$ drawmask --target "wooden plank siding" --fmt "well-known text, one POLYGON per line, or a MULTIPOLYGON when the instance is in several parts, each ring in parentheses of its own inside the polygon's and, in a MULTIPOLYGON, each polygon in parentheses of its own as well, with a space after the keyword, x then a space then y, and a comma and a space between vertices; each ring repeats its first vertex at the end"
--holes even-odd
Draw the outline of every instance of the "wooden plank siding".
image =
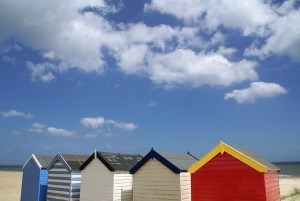
POLYGON ((30 160, 23 169, 22 187, 21 196, 21 201, 34 201, 38 200, 39 194, 39 184, 40 170, 39 168, 33 159, 31 158, 30 160))
POLYGON ((119 172, 114 174, 114 183, 113 196, 113 200, 116 201, 131 201, 133 200, 132 189, 133 178, 131 174, 127 173, 123 173, 119 172))
POLYGON ((266 201, 279 201, 281 200, 280 195, 279 179, 279 175, 276 173, 270 172, 272 173, 265 173, 264 176, 265 183, 266 195, 266 201))
POLYGON ((90 201, 113 200, 113 184, 114 180, 113 173, 108 170, 99 160, 94 160, 89 163, 89 165, 84 168, 81 173, 82 174, 80 200, 83 201, 90 201))
POLYGON ((208 162, 194 173, 191 175, 192 195, 192 201, 217 201, 221 200, 236 201, 264 201, 266 200, 265 196, 264 175, 233 157, 225 152, 223 155, 220 153, 208 162))
POLYGON ((46 169, 41 169, 40 172, 40 185, 39 189, 40 187, 39 194, 39 201, 45 201, 47 196, 47 192, 48 180, 48 170, 46 169))
POLYGON ((181 174, 180 172, 180 180, 181 196, 181 200, 184 201, 191 201, 191 177, 190 173, 186 172, 182 172, 181 174))
POLYGON ((72 191, 80 191, 80 189, 72 189, 71 186, 71 172, 69 172, 61 161, 57 160, 54 164, 48 171, 48 182, 47 197, 47 201, 53 201, 62 200, 60 201, 67 200, 79 200, 79 196, 78 195, 72 196, 72 191))
POLYGON ((181 199, 180 178, 180 174, 175 174, 161 163, 157 159, 153 158, 143 165, 133 176, 133 201, 160 201, 164 200, 173 201, 178 201, 181 199))

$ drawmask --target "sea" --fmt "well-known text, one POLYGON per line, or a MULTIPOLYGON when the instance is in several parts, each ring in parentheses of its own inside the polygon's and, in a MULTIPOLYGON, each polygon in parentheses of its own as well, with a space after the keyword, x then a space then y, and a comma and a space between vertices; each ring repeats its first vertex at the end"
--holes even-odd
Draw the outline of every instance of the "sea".
MULTIPOLYGON (((282 176, 288 176, 286 175, 295 176, 299 176, 300 178, 300 162, 272 162, 281 169, 280 174, 282 176)), ((12 171, 21 172, 22 170, 22 165, 0 165, 0 171, 12 171)))

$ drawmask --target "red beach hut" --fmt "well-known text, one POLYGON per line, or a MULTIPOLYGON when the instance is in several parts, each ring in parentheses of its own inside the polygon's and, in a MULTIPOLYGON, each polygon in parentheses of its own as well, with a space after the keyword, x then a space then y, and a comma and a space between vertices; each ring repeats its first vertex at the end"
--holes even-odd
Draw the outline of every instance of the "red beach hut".
POLYGON ((192 201, 280 201, 279 177, 278 173, 280 170, 278 167, 247 149, 240 149, 229 146, 221 141, 218 145, 202 158, 188 169, 191 174, 191 193, 192 201))

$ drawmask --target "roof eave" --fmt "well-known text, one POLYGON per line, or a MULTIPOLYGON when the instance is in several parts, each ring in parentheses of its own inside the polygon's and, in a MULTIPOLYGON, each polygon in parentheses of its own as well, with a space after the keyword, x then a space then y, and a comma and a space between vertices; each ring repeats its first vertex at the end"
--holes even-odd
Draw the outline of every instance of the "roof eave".
MULTIPOLYGON (((218 154, 220 153, 223 154, 225 152, 229 154, 235 158, 246 164, 251 167, 260 172, 267 172, 274 169, 270 169, 262 164, 256 161, 244 154, 232 147, 220 141, 220 143, 213 149, 209 152, 201 159, 193 165, 188 169, 188 172, 193 173, 203 166, 218 154)), ((277 169, 273 170, 276 171, 280 171, 277 169)))

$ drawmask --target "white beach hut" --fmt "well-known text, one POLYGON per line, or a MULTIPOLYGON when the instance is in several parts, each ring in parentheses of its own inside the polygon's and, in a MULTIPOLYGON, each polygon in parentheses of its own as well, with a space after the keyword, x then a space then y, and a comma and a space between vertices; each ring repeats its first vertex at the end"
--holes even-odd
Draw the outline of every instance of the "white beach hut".
POLYGON ((86 161, 80 168, 82 174, 81 181, 81 185, 80 200, 83 201, 132 201, 132 176, 129 171, 136 163, 142 159, 142 155, 124 154, 115 153, 99 152, 94 152, 86 161))
POLYGON ((130 173, 133 174, 133 201, 191 201, 191 188, 190 173, 187 172, 188 168, 198 160, 188 153, 186 154, 182 154, 162 152, 157 152, 152 149, 147 155, 130 170, 130 173))

